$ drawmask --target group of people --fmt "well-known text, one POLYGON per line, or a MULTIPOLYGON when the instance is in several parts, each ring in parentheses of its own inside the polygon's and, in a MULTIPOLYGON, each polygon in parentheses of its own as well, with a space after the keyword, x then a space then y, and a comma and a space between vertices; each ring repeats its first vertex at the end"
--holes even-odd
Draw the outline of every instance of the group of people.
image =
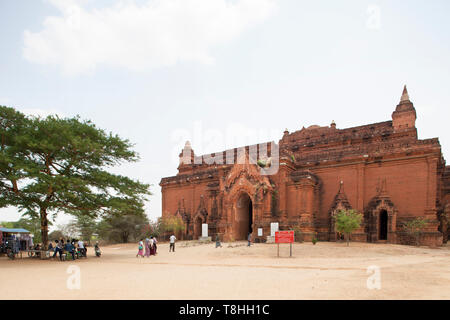
POLYGON ((138 252, 136 256, 137 257, 149 257, 152 255, 156 255, 157 253, 157 241, 156 237, 152 237, 144 239, 139 240, 138 252))
MULTIPOLYGON (((150 237, 150 239, 146 238, 144 243, 144 239, 140 239, 138 246, 138 252, 135 257, 149 257, 152 255, 156 255, 157 253, 157 241, 156 237, 150 237)), ((169 252, 175 252, 175 243, 176 239, 175 235, 172 234, 169 238, 169 252)), ((216 248, 221 247, 222 247, 219 235, 217 234, 215 239, 216 243, 216 248)), ((248 233, 247 239, 249 247, 251 244, 251 233, 248 233)))
POLYGON ((75 260, 75 256, 78 258, 83 257, 87 257, 87 249, 83 241, 74 239, 70 240, 64 241, 65 239, 55 240, 55 247, 51 242, 49 246, 49 251, 53 250, 54 252, 52 258, 55 258, 59 252, 59 258, 62 262, 64 259, 64 254, 67 255, 71 254, 73 260, 75 260))
MULTIPOLYGON (((143 239, 140 240, 138 246, 138 252, 136 256, 137 257, 149 257, 152 255, 156 255, 157 253, 157 241, 156 237, 152 237, 145 239, 145 243, 143 239)), ((169 239, 170 244, 169 248, 169 252, 175 252, 175 243, 176 239, 175 235, 171 235, 169 239)))

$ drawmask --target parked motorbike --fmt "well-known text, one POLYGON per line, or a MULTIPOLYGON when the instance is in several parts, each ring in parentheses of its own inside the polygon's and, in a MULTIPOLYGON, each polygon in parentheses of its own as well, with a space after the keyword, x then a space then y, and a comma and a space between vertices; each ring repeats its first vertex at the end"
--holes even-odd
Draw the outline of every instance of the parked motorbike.
POLYGON ((1 253, 5 253, 9 259, 13 260, 15 259, 15 253, 14 242, 9 240, 7 241, 1 245, 0 250, 1 253))

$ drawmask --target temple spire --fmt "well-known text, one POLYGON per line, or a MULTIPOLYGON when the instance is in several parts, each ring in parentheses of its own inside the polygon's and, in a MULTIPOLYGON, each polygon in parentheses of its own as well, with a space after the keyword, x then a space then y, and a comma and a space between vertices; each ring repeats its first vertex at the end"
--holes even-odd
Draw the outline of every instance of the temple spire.
POLYGON ((405 102, 410 102, 410 100, 406 85, 404 85, 404 87, 400 102, 400 103, 405 102))
POLYGON ((414 130, 416 130, 415 125, 416 117, 417 119, 416 111, 413 104, 410 100, 409 93, 405 84, 402 93, 401 99, 395 110, 392 115, 392 120, 393 120, 392 124, 395 132, 414 130))

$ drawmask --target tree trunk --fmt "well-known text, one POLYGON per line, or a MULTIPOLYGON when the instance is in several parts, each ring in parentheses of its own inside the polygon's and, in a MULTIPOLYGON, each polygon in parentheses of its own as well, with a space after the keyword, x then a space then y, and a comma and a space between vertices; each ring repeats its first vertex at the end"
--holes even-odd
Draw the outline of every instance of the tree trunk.
POLYGON ((349 233, 346 233, 347 246, 349 246, 349 233))
POLYGON ((128 243, 129 234, 127 232, 123 232, 122 237, 123 244, 124 243, 128 243))
POLYGON ((44 250, 47 250, 48 248, 48 221, 47 217, 46 208, 40 208, 41 228, 42 245, 44 250))

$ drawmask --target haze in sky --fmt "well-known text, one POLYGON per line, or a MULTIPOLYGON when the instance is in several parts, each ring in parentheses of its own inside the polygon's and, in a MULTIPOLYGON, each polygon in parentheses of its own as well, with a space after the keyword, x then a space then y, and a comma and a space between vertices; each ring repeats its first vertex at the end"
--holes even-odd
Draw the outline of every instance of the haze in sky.
MULTIPOLYGON (((188 139, 197 155, 250 144, 280 139, 285 128, 292 132, 311 125, 328 126, 334 119, 338 129, 389 120, 398 103, 405 83, 417 112, 417 126, 420 139, 439 137, 445 159, 450 157, 449 109, 450 93, 450 22, 448 18, 450 3, 446 0, 423 1, 341 0, 304 1, 294 0, 148 0, 133 1, 93 0, 34 0, 0 1, 0 104, 14 107, 27 114, 44 116, 50 114, 71 117, 76 115, 133 142, 141 158, 140 162, 121 166, 112 170, 150 184, 153 194, 145 208, 151 220, 161 216, 160 178, 177 174, 178 155, 188 139)), ((0 222, 20 219, 20 213, 12 207, 0 210, 0 222)), ((70 218, 61 214, 54 225, 67 222, 70 218)))

